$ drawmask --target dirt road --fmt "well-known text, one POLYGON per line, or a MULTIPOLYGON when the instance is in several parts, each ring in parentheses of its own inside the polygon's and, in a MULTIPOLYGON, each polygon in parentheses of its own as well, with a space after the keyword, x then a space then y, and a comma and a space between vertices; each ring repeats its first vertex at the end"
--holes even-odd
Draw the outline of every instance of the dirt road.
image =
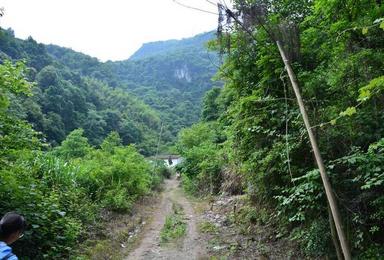
POLYGON ((179 186, 179 182, 175 178, 170 180, 166 180, 165 186, 165 190, 161 195, 162 197, 161 202, 154 212, 153 215, 153 220, 146 229, 139 246, 132 251, 126 259, 133 260, 170 259, 183 259, 187 260, 206 259, 204 247, 200 240, 196 225, 196 216, 191 204, 186 197, 179 186), (160 246, 160 231, 164 225, 166 216, 170 214, 172 209, 172 203, 177 203, 183 208, 187 221, 187 233, 184 239, 179 245, 169 246, 160 246))

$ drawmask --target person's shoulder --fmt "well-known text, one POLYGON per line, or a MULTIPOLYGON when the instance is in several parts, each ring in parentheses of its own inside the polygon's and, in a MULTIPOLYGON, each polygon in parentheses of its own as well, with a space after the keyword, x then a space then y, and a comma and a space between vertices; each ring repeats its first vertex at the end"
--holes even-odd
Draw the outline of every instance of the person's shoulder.
POLYGON ((3 242, 0 242, 0 260, 18 260, 17 256, 12 253, 12 251, 11 247, 10 247, 3 242))
POLYGON ((11 253, 6 256, 0 259, 7 260, 18 260, 18 257, 12 253, 11 253))
POLYGON ((0 242, 0 259, 11 252, 11 248, 5 243, 4 242, 0 242))
POLYGON ((11 252, 7 253, 9 254, 1 254, 0 252, 0 260, 18 260, 18 257, 14 254, 11 252))
POLYGON ((7 260, 18 260, 18 257, 16 255, 12 254, 7 260))

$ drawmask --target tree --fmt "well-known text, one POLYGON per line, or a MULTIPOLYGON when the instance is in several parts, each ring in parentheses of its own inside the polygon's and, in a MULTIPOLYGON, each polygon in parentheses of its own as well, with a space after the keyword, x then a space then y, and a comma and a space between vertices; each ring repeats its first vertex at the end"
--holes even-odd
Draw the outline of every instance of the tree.
POLYGON ((122 145, 122 141, 118 133, 113 131, 106 137, 101 145, 101 149, 109 153, 113 153, 114 149, 114 148, 118 147, 122 145))
POLYGON ((85 130, 81 129, 75 129, 70 133, 62 143, 61 146, 57 147, 56 150, 59 155, 66 159, 72 159, 84 157, 89 152, 91 148, 86 137, 83 136, 85 130))
POLYGON ((219 116, 219 109, 217 101, 217 99, 221 92, 221 88, 213 88, 205 93, 203 100, 202 115, 202 120, 204 121, 208 121, 217 120, 219 116))
POLYGON ((10 113, 9 109, 11 100, 14 100, 13 95, 30 95, 33 84, 32 84, 25 79, 26 68, 23 62, 16 62, 14 65, 11 61, 5 60, 3 64, 0 64, 0 148, 0 167, 17 157, 19 151, 25 149, 37 149, 40 147, 40 143, 37 137, 37 133, 21 118, 16 115, 10 113))
POLYGON ((44 89, 49 87, 50 86, 56 86, 58 83, 59 79, 59 75, 57 70, 54 66, 50 65, 45 67, 36 75, 36 80, 39 86, 44 89))

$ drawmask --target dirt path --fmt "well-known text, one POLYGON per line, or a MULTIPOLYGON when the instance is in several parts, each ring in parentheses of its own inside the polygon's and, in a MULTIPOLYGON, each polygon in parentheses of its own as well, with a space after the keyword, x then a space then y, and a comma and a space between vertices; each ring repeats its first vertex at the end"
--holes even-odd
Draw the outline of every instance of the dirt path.
POLYGON ((196 225, 196 216, 191 204, 187 199, 179 186, 179 182, 175 178, 170 180, 166 180, 165 186, 165 190, 162 194, 161 202, 154 212, 153 215, 153 220, 145 230, 141 241, 138 247, 132 251, 126 259, 132 260, 163 259, 183 259, 187 260, 206 259, 204 249, 204 245, 202 247, 196 225), (188 222, 187 233, 181 245, 177 246, 160 246, 160 232, 165 222, 166 216, 170 214, 172 209, 172 203, 177 203, 183 208, 188 222))

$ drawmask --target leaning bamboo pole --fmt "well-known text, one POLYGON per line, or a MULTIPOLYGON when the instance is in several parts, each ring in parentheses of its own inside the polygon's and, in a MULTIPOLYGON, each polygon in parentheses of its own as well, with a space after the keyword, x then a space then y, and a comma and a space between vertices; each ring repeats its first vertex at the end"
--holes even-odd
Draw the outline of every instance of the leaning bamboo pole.
POLYGON ((340 215, 335 198, 329 179, 326 173, 325 168, 316 139, 313 133, 309 120, 302 98, 297 80, 297 79, 289 61, 286 56, 285 52, 280 42, 276 40, 276 43, 283 61, 295 93, 300 110, 310 141, 320 173, 324 188, 325 188, 326 195, 331 211, 336 228, 338 236, 341 246, 344 257, 347 260, 351 260, 351 255, 348 243, 344 232, 342 226, 340 215))

